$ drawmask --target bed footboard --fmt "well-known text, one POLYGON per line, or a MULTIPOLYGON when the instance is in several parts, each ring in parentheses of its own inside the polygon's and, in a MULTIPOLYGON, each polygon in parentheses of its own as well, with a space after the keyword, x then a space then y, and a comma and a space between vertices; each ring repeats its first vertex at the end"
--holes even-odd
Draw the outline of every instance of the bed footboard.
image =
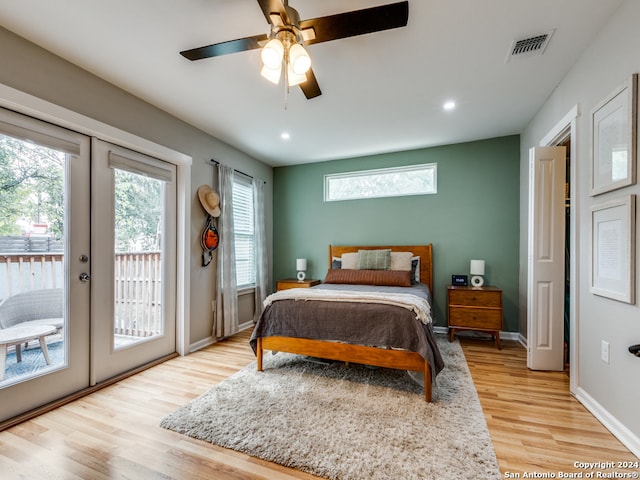
POLYGON ((287 337, 272 336, 257 339, 256 353, 257 357, 257 371, 263 371, 263 353, 264 349, 318 357, 333 360, 370 365, 381 367, 423 372, 424 378, 424 392, 426 402, 432 402, 432 381, 431 368, 428 362, 421 357, 418 353, 401 350, 394 350, 335 342, 287 337))

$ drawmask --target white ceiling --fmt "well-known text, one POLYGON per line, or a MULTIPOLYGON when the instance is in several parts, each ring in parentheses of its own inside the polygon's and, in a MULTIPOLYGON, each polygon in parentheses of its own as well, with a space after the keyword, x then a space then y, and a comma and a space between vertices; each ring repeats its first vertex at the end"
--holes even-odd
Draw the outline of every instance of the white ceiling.
MULTIPOLYGON (((288 93, 286 111, 284 87, 271 84, 259 75, 261 64, 258 50, 191 62, 178 55, 181 50, 268 32, 269 28, 256 0, 0 0, 0 25, 12 31, 174 115, 246 153, 273 166, 288 165, 455 143, 520 133, 590 42, 623 0, 410 0, 408 27, 308 46, 322 96, 307 101, 297 86, 288 93), (544 55, 504 61, 512 41, 554 29, 554 33, 544 55), (453 99, 458 107, 453 111, 443 111, 442 104, 453 99), (291 133, 288 142, 279 138, 283 131, 291 133)), ((396 0, 289 0, 303 20, 390 3, 396 0)))

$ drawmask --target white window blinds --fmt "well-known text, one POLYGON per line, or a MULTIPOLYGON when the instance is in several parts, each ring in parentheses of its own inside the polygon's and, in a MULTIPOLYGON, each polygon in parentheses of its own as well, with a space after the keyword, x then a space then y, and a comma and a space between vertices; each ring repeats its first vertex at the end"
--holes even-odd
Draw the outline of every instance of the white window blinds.
POLYGON ((255 286, 255 271, 255 256, 253 191, 250 179, 237 175, 233 181, 233 209, 236 263, 236 273, 237 285, 238 289, 255 286))

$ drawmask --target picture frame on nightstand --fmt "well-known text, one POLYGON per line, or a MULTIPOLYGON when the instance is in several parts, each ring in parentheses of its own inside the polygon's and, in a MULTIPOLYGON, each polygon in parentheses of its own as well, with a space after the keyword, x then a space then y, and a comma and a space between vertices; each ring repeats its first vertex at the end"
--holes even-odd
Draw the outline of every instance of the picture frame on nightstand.
POLYGON ((468 286, 468 276, 466 275, 460 275, 454 274, 453 276, 452 274, 452 279, 451 284, 455 286, 468 286))

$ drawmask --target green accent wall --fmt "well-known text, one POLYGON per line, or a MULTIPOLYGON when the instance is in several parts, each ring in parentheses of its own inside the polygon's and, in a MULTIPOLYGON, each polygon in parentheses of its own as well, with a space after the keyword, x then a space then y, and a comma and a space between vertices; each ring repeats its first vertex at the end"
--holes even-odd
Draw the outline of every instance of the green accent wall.
POLYGON ((434 244, 434 281, 435 325, 446 326, 446 285, 450 283, 452 274, 469 274, 469 260, 483 258, 486 262, 485 283, 503 288, 504 331, 518 332, 519 174, 520 140, 517 135, 479 141, 407 151, 294 166, 274 168, 273 233, 274 280, 295 277, 295 258, 308 258, 307 278, 323 279, 328 269, 328 245, 371 245, 434 244), (329 174, 423 163, 437 163, 437 194, 334 202, 323 202, 324 175, 329 174))

